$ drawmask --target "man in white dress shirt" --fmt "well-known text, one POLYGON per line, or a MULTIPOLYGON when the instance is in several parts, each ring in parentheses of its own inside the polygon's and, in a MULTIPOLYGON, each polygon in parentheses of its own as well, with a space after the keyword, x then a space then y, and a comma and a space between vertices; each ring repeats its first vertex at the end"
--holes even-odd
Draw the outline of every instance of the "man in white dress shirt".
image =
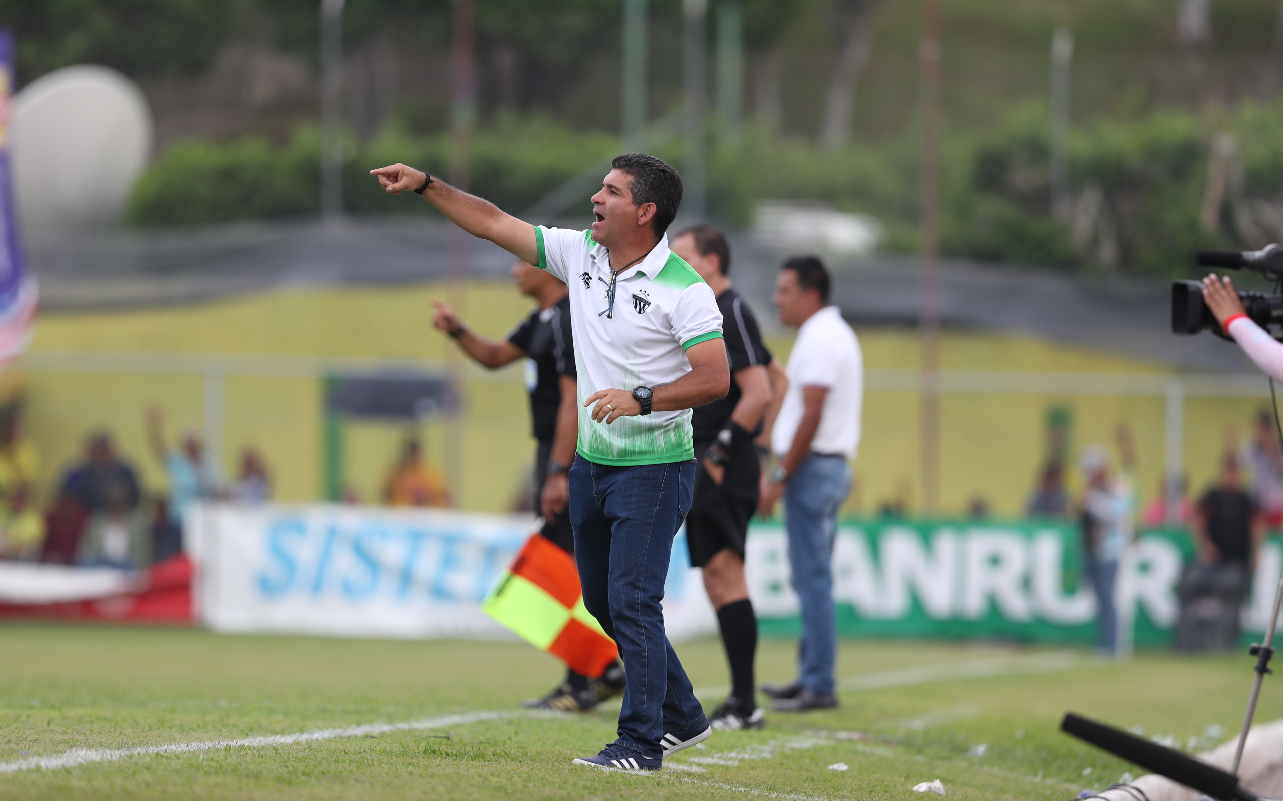
POLYGON ((788 386, 771 432, 771 447, 776 460, 774 469, 762 483, 760 510, 766 516, 783 496, 792 582, 801 603, 802 631, 797 680, 784 687, 764 685, 762 691, 775 699, 777 711, 802 711, 837 707, 835 690, 836 628, 832 590, 831 560, 838 512, 852 485, 849 461, 855 457, 860 436, 863 366, 858 340, 835 306, 827 306, 831 279, 819 258, 808 256, 787 260, 777 278, 774 300, 781 322, 799 331, 787 363, 788 386))

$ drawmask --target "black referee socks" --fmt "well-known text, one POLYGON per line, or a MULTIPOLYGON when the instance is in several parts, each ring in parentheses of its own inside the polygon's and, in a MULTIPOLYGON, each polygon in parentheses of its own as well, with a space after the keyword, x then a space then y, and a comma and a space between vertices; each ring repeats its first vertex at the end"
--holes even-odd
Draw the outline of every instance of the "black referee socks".
POLYGON ((724 605, 717 612, 719 626, 731 672, 732 694, 743 706, 742 712, 749 713, 756 709, 755 694, 754 665, 758 634, 756 617, 750 599, 745 599, 724 605))

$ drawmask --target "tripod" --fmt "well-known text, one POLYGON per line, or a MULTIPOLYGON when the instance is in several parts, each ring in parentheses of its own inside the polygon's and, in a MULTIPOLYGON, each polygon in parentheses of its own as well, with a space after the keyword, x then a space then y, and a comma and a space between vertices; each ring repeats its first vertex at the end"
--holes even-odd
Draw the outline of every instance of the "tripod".
POLYGON ((1252 724, 1264 677, 1272 672, 1268 666, 1274 652, 1272 644, 1280 613, 1280 608, 1283 604, 1283 574, 1281 574, 1279 586, 1276 593, 1271 615, 1261 644, 1253 644, 1250 649, 1251 655, 1256 656, 1257 660, 1254 670, 1256 674, 1250 694, 1242 728, 1238 740, 1231 772, 1236 775, 1238 774, 1246 740, 1252 724))

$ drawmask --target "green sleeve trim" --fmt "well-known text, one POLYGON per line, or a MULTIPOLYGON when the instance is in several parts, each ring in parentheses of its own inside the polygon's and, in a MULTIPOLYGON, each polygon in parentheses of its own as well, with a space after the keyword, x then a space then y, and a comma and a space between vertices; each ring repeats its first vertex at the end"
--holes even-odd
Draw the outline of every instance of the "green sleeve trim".
POLYGON ((536 239, 537 255, 537 267, 546 271, 548 267, 546 258, 544 237, 543 232, 540 226, 535 225, 533 226, 536 239))
POLYGON ((723 334, 718 331, 713 331, 691 338, 682 344, 683 349, 686 350, 695 345, 713 339, 723 339, 723 334))

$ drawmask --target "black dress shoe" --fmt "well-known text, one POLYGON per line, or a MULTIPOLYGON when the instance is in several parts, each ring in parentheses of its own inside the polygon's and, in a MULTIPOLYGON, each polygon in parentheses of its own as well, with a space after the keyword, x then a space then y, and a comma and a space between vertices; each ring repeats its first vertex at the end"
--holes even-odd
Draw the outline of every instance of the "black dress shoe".
POLYGON ((838 707, 838 700, 836 695, 832 693, 819 694, 802 688, 794 697, 790 698, 777 700, 772 707, 774 711, 785 712, 800 712, 827 709, 833 709, 838 707))
POLYGON ((803 689, 801 685, 797 682, 786 685, 775 685, 765 684, 760 687, 761 691, 770 698, 778 700, 796 698, 803 689))

